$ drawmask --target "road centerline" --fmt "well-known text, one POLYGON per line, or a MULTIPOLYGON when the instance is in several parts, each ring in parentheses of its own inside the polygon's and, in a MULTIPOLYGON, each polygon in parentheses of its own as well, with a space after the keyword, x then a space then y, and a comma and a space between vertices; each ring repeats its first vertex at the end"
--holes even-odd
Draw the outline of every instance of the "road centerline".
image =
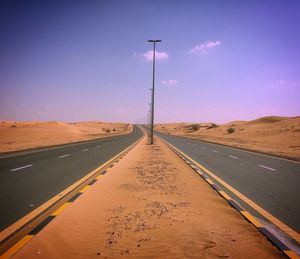
POLYGON ((16 168, 9 170, 12 172, 13 172, 27 168, 33 166, 31 163, 30 165, 28 165, 16 168))
POLYGON ((84 149, 82 150, 83 152, 88 151, 88 149, 84 149))
POLYGON ((229 155, 229 157, 235 159, 239 159, 239 158, 235 156, 229 155))
POLYGON ((66 154, 59 156, 59 158, 62 158, 70 156, 70 154, 66 154))
POLYGON ((277 170, 263 165, 259 165, 259 167, 261 167, 267 169, 271 171, 275 171, 277 170))

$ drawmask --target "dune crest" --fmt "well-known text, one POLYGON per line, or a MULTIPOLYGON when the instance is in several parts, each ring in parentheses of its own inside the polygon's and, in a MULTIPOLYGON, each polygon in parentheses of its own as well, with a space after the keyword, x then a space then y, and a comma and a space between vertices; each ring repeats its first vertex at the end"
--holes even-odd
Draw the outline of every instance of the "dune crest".
POLYGON ((175 135, 183 136, 236 147, 247 149, 292 159, 300 161, 300 116, 294 117, 267 116, 248 121, 240 121, 238 120, 223 124, 205 123, 181 123, 159 124, 155 125, 155 129, 162 132, 175 135))
POLYGON ((61 144, 94 139, 123 134, 127 134, 131 132, 133 128, 131 124, 123 123, 89 122, 81 122, 69 123, 57 121, 37 122, 39 121, 0 121, 0 153, 35 148, 61 144))

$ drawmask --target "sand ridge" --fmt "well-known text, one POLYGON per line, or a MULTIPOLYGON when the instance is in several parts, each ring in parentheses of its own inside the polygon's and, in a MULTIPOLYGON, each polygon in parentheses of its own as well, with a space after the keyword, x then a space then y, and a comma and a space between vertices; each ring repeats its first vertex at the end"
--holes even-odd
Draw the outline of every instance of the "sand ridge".
POLYGON ((201 178, 165 145, 157 139, 155 145, 147 145, 144 139, 124 158, 98 181, 73 204, 64 211, 26 245, 14 258, 284 258, 282 254, 262 235, 223 199, 201 178))
POLYGON ((0 153, 48 146, 82 141, 130 133, 133 129, 132 125, 125 123, 92 122, 86 122, 68 123, 55 121, 45 122, 41 122, 29 121, 25 122, 15 121, 0 121, 0 153))
POLYGON ((181 136, 223 144, 230 146, 242 148, 274 155, 285 158, 288 158, 300 161, 300 117, 290 117, 268 116, 249 121, 235 121, 219 125, 214 123, 181 123, 159 124, 155 125, 156 130, 169 134, 181 136))

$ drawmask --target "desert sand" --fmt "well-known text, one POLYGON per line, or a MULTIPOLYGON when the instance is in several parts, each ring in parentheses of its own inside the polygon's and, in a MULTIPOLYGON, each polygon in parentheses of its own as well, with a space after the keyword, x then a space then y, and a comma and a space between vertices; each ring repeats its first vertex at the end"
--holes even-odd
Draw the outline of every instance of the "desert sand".
POLYGON ((181 123, 159 124, 155 126, 155 130, 170 134, 182 136, 226 145, 251 150, 300 161, 300 117, 283 117, 269 116, 250 121, 234 121, 226 124, 202 123, 181 123))
POLYGON ((154 145, 147 145, 145 139, 140 143, 104 175, 90 188, 40 232, 12 258, 183 258, 285 258, 255 227, 248 222, 222 198, 180 158, 164 144, 157 139, 154 145))
POLYGON ((130 133, 133 129, 132 125, 124 123, 91 122, 66 123, 54 121, 50 122, 38 122, 0 121, 0 153, 35 148, 82 141, 111 136, 130 133))

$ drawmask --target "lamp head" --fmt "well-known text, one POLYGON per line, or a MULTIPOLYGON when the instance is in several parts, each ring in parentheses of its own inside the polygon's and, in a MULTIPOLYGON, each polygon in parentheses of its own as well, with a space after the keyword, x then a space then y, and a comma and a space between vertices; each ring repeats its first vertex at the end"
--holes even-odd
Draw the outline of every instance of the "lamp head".
POLYGON ((148 42, 161 42, 161 40, 148 40, 148 42))

